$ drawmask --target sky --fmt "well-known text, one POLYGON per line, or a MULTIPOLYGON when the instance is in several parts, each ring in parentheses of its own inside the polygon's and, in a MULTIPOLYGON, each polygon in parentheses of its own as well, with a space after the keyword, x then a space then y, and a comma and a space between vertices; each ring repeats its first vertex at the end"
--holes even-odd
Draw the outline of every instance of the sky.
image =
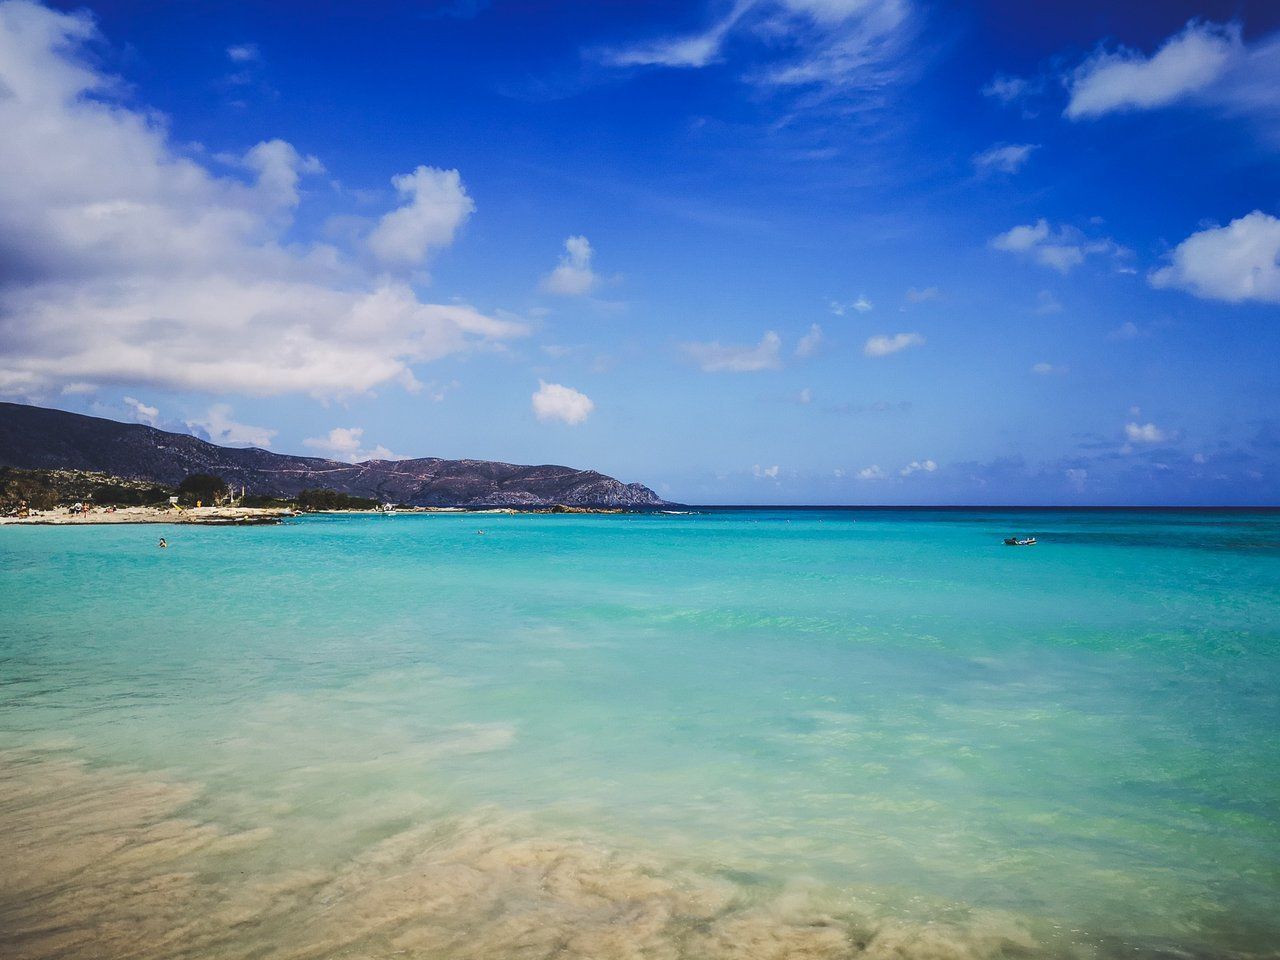
POLYGON ((1280 504, 1280 5, 1273 2, 927 2, 923 0, 561 0, 418 0, 414 2, 0 3, 0 398, 155 425, 223 443, 346 460, 430 456, 589 466, 684 503, 861 504, 1280 504))

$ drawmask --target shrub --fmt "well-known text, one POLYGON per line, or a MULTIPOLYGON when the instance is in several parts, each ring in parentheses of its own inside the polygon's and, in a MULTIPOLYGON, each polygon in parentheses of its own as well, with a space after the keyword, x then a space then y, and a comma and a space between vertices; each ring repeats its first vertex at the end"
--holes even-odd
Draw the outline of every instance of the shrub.
POLYGON ((197 473, 188 476, 178 487, 178 494, 183 503, 192 504, 198 501, 210 506, 228 493, 228 486, 223 479, 214 475, 197 473))
POLYGON ((304 489, 296 497, 299 509, 311 511, 318 510, 371 509, 379 505, 377 500, 358 497, 328 489, 304 489))

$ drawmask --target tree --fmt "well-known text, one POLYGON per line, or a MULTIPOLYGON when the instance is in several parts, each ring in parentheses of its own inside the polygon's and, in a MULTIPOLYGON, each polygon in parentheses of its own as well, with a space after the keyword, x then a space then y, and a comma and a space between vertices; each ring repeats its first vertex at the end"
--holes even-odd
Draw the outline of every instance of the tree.
POLYGON ((184 503, 192 504, 198 501, 207 504, 212 504, 218 499, 225 496, 228 491, 227 485, 223 479, 214 475, 197 473, 190 475, 183 480, 178 488, 178 495, 184 503))

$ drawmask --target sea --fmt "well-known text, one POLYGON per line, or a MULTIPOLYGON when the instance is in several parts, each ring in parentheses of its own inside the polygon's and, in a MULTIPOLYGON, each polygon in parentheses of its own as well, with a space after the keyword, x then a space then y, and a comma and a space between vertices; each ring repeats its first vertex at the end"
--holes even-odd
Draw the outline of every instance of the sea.
POLYGON ((1280 955, 1280 512, 1231 510, 713 509, 669 514, 308 516, 274 527, 0 526, 0 956, 7 958, 392 958, 698 960, 983 960, 987 958, 1274 958, 1280 955), (1036 546, 1004 546, 1011 535, 1037 537, 1036 546))

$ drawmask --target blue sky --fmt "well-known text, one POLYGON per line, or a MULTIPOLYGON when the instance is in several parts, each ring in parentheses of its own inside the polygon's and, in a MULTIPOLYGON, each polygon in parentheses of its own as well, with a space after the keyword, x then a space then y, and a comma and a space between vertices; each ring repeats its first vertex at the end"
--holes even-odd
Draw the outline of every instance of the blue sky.
POLYGON ((186 431, 221 442, 348 459, 428 455, 591 466, 688 503, 1277 503, 1280 490, 1280 7, 1269 3, 930 4, 916 0, 729 0, 705 3, 421 2, 412 4, 0 4, 0 242, 0 395, 186 431))

